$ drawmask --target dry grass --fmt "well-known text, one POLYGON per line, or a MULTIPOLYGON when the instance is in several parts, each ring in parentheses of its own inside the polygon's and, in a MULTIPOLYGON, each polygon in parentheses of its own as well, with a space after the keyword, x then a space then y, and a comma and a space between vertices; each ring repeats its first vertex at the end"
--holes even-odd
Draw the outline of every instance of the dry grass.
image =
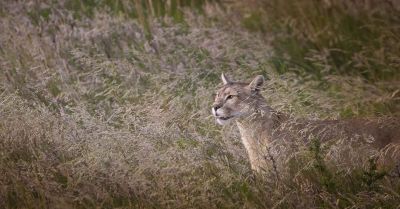
POLYGON ((327 74, 320 79, 294 72, 304 72, 303 68, 286 66, 284 71, 273 65, 274 49, 256 33, 249 33, 238 27, 225 26, 219 21, 188 14, 184 24, 177 24, 168 18, 148 24, 153 37, 150 41, 137 22, 128 16, 108 13, 105 9, 92 8, 92 16, 76 15, 89 9, 73 11, 63 6, 64 2, 58 3, 8 1, 0 3, 0 153, 0 208, 352 208, 397 208, 400 204, 400 182, 398 177, 387 175, 388 169, 376 167, 374 162, 368 163, 370 156, 346 144, 331 146, 315 143, 311 146, 299 146, 297 152, 282 156, 285 170, 258 175, 251 172, 245 151, 240 141, 236 127, 230 126, 222 128, 216 125, 209 111, 213 93, 220 81, 219 76, 222 71, 238 79, 246 80, 257 74, 263 74, 270 78, 263 93, 274 108, 294 115, 315 118, 333 118, 354 116, 399 115, 398 80, 381 80, 370 82, 357 75, 348 76, 327 74), (353 158, 340 155, 336 150, 348 152, 353 158), (340 161, 349 159, 351 165, 341 166, 340 161))

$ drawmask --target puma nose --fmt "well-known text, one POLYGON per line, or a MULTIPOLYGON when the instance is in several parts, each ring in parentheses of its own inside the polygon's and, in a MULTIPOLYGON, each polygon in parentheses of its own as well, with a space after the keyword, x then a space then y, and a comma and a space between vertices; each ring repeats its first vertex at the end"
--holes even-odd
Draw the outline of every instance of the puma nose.
POLYGON ((212 113, 213 111, 214 116, 218 116, 217 111, 218 109, 222 107, 222 105, 218 104, 214 104, 212 108, 212 113))
POLYGON ((213 107, 216 112, 220 107, 221 109, 222 105, 218 104, 214 104, 213 107))

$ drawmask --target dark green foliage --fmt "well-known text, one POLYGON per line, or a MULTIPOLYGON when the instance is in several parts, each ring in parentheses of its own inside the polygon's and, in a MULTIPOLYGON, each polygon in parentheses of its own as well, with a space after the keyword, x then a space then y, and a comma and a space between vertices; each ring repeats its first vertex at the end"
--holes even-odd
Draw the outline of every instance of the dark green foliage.
POLYGON ((304 66, 308 73, 320 73, 354 75, 360 75, 369 80, 388 80, 399 79, 398 63, 397 61, 400 48, 395 34, 400 34, 398 24, 400 19, 398 7, 390 4, 397 4, 393 1, 372 1, 367 3, 342 1, 329 1, 303 0, 295 2, 273 0, 261 2, 255 2, 253 6, 258 8, 243 18, 243 25, 249 29, 264 32, 268 39, 271 35, 275 38, 271 43, 274 47, 277 56, 281 58, 289 57, 290 61, 304 66))
POLYGON ((376 159, 371 158, 373 159, 369 159, 369 165, 368 170, 365 170, 362 175, 362 180, 363 184, 367 186, 370 189, 380 189, 376 187, 376 183, 380 180, 384 178, 387 173, 384 171, 379 171, 377 168, 377 166, 376 159))
POLYGON ((313 156, 313 160, 314 160, 313 166, 316 171, 317 176, 319 183, 319 184, 323 185, 325 189, 329 192, 333 192, 337 189, 336 188, 334 177, 333 175, 326 165, 324 161, 324 156, 323 149, 322 149, 320 141, 317 139, 313 139, 313 140, 311 144, 310 150, 313 156))

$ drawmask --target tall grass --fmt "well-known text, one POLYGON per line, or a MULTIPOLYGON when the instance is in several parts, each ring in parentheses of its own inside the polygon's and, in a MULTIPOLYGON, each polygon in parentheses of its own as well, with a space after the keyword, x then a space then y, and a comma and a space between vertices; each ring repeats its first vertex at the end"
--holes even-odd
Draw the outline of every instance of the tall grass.
POLYGON ((246 8, 243 22, 244 26, 252 30, 262 30, 271 41, 276 53, 275 63, 286 62, 288 58, 290 64, 303 66, 307 72, 312 72, 318 74, 336 74, 359 75, 368 80, 399 80, 399 57, 400 47, 398 43, 399 25, 400 20, 399 11, 400 7, 397 1, 344 1, 340 0, 316 1, 301 0, 295 2, 270 0, 272 1, 254 1, 252 6, 246 8))
MULTIPOLYGON (((274 48, 274 55, 269 60, 280 73, 292 72, 312 79, 321 81, 320 87, 335 94, 339 91, 342 92, 343 82, 348 83, 348 79, 342 80, 344 76, 374 85, 382 85, 383 88, 387 87, 392 99, 384 104, 378 104, 371 100, 367 106, 364 102, 358 104, 354 104, 344 109, 340 116, 346 117, 357 115, 384 114, 397 114, 399 106, 398 95, 399 75, 400 46, 398 40, 400 18, 399 5, 396 1, 365 1, 361 2, 353 1, 294 1, 270 1, 254 1, 245 5, 239 2, 234 6, 242 15, 240 19, 242 25, 250 31, 258 31, 262 33, 265 40, 274 48)), ((350 81, 349 92, 352 87, 355 81, 350 81)))
POLYGON ((394 171, 377 165, 373 158, 385 152, 365 150, 362 146, 351 146, 347 143, 306 145, 299 142, 293 150, 282 146, 278 159, 284 169, 262 174, 255 174, 251 171, 246 154, 235 126, 218 127, 209 112, 214 90, 220 83, 219 73, 224 72, 237 79, 247 80, 258 74, 265 74, 269 79, 262 93, 275 109, 297 116, 313 118, 334 118, 358 115, 398 115, 398 80, 391 79, 372 82, 358 76, 324 72, 318 79, 302 72, 307 70, 298 65, 278 65, 270 60, 280 56, 277 48, 262 40, 263 34, 250 32, 217 19, 220 12, 209 8, 208 13, 216 12, 213 21, 186 11, 183 25, 167 15, 161 19, 145 16, 149 24, 145 26, 138 16, 128 17, 137 2, 148 12, 147 5, 158 1, 68 1, 19 2, 9 1, 0 3, 0 150, 0 208, 352 208, 396 208, 400 203, 400 180, 394 171), (150 39, 145 27, 152 31, 150 39))
POLYGON ((150 19, 155 18, 162 20, 166 17, 170 17, 177 23, 185 23, 184 14, 184 8, 190 8, 194 11, 200 14, 204 14, 204 5, 218 5, 223 6, 219 0, 201 0, 197 1, 189 0, 114 0, 102 0, 98 1, 90 0, 67 0, 64 4, 65 8, 71 11, 76 18, 81 18, 82 16, 93 17, 96 10, 100 9, 104 10, 113 15, 121 15, 129 18, 133 18, 137 19, 144 29, 147 38, 151 39, 150 19))

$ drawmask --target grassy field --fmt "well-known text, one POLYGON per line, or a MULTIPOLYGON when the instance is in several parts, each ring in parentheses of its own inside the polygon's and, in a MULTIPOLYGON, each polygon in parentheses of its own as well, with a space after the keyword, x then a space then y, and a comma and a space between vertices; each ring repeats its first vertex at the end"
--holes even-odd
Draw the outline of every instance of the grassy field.
POLYGON ((315 143, 281 157, 285 169, 258 175, 252 172, 236 126, 232 125, 223 127, 216 125, 210 111, 215 90, 220 83, 219 75, 223 72, 238 80, 250 80, 259 73, 268 78, 263 93, 272 107, 295 117, 305 117, 315 119, 331 119, 355 117, 400 117, 400 6, 394 1, 369 1, 364 5, 342 1, 312 1, 300 0, 293 4, 289 0, 252 1, 245 5, 238 1, 223 3, 216 1, 109 1, 105 0, 17 1, 0 1, 0 208, 400 208, 400 176, 385 167, 378 167, 374 159, 383 152, 366 152, 348 145, 333 146, 315 143), (343 166, 342 161, 350 162, 343 166))

